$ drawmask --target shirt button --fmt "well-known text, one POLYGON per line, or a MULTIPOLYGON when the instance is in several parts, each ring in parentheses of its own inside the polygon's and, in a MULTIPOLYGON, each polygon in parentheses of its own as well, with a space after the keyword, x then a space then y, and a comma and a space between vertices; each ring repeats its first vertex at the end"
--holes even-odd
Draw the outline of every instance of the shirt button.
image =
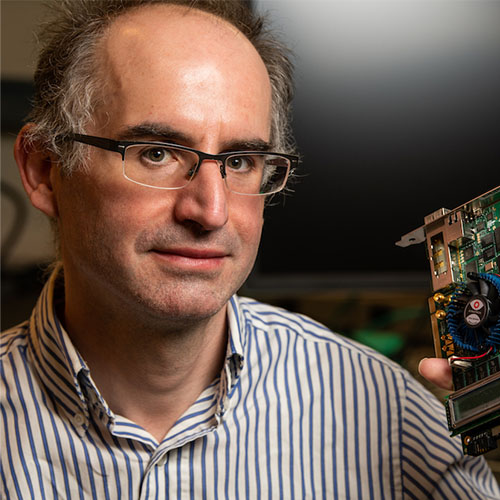
POLYGON ((76 426, 80 426, 84 424, 85 420, 84 416, 82 414, 78 413, 76 414, 75 414, 73 418, 73 422, 76 426))

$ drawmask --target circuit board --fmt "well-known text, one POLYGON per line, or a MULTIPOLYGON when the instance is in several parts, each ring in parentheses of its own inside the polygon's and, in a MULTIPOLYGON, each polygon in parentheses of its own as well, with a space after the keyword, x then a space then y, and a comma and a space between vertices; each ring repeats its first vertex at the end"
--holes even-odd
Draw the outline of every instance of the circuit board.
POLYGON ((445 400, 449 428, 452 435, 461 435, 464 454, 479 455, 498 447, 500 436, 500 185, 490 191, 452 210, 443 208, 425 217, 423 226, 402 237, 396 244, 403 247, 425 242, 432 280, 433 295, 428 299, 435 350, 437 356, 447 358, 452 368, 454 391, 445 400))

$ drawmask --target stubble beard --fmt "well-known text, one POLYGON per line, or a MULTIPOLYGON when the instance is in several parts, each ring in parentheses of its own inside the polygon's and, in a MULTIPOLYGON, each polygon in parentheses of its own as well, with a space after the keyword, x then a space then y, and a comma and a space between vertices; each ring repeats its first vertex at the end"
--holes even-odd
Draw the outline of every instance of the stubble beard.
MULTIPOLYGON (((171 233, 152 233, 144 231, 136 240, 132 264, 122 264, 109 252, 102 256, 101 277, 111 289, 109 290, 122 305, 125 316, 138 319, 142 323, 168 330, 178 330, 191 327, 207 321, 224 308, 232 295, 237 292, 248 276, 255 260, 256 250, 249 263, 241 263, 241 267, 226 276, 222 271, 198 272, 188 272, 167 268, 163 270, 151 254, 151 248, 162 247, 166 248, 186 239, 174 238, 171 233)), ((217 243, 232 254, 238 251, 234 242, 217 243)))

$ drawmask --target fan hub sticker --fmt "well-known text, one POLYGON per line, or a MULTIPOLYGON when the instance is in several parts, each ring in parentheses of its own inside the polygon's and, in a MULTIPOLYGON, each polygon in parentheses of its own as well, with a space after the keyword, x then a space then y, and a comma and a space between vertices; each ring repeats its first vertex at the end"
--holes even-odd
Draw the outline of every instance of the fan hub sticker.
POLYGON ((479 326, 485 321, 488 316, 488 305, 484 298, 480 296, 475 296, 470 299, 465 308, 464 313, 464 318, 467 325, 472 328, 475 328, 479 326))

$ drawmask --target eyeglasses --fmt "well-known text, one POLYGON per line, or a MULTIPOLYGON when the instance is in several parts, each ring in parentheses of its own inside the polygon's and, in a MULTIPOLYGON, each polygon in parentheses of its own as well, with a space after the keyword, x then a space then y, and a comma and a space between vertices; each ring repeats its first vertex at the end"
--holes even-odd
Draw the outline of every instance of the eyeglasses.
POLYGON ((185 187, 195 176, 204 160, 215 160, 219 165, 220 173, 230 191, 244 195, 269 195, 283 190, 290 172, 298 163, 298 156, 271 152, 247 151, 236 151, 218 154, 210 154, 177 144, 149 141, 116 141, 111 139, 72 133, 64 138, 121 154, 123 173, 125 178, 135 183, 152 188, 173 190, 185 187))

